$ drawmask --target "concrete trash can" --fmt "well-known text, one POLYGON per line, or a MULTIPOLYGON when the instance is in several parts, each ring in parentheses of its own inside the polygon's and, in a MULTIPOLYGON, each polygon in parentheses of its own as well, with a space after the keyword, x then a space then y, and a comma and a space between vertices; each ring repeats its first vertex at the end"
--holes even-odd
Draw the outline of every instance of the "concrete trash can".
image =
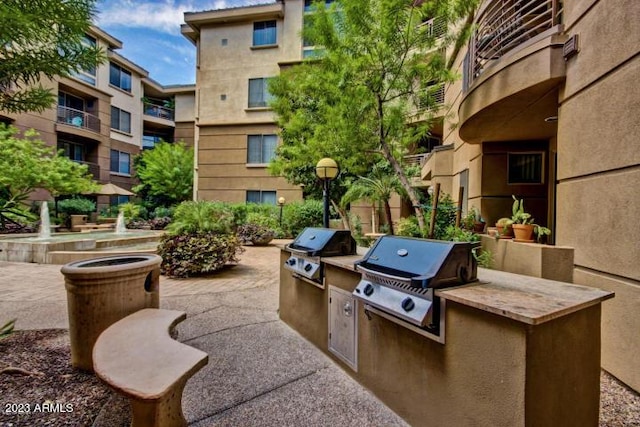
POLYGON ((65 287, 67 291, 67 297, 72 366, 87 371, 93 371, 92 349, 99 335, 113 323, 139 310, 146 308, 159 308, 159 284, 161 256, 149 254, 134 254, 97 258, 72 262, 62 266, 61 271, 65 278, 65 287))

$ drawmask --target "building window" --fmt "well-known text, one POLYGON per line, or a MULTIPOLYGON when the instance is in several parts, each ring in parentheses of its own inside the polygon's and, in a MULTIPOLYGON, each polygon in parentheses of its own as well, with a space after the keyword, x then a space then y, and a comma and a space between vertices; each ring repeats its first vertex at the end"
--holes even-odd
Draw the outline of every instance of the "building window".
POLYGON ((110 62, 110 80, 109 78, 110 85, 117 87, 127 92, 131 92, 131 73, 116 64, 110 62))
POLYGON ((63 149, 64 156, 74 161, 83 162, 85 157, 84 154, 84 145, 65 141, 60 141, 58 144, 58 149, 63 149))
POLYGON ((252 164, 267 164, 274 158, 277 145, 277 135, 249 135, 248 138, 247 163, 252 164))
POLYGON ((113 206, 117 206, 121 204, 128 203, 130 200, 130 196, 120 195, 112 195, 114 196, 110 196, 110 205, 113 206))
POLYGON ((111 149, 111 155, 110 168, 111 172, 123 174, 130 175, 130 154, 128 153, 111 149))
POLYGON ((508 184, 543 184, 543 165, 544 153, 540 152, 534 153, 508 153, 508 184))
POLYGON ((246 202, 249 203, 267 204, 276 205, 276 191, 249 190, 246 193, 246 202))
POLYGON ((130 113, 113 106, 111 106, 111 128, 124 132, 129 133, 131 132, 131 115, 130 113))
POLYGON ((256 22, 254 23, 253 38, 253 46, 257 46, 274 45, 277 43, 277 36, 276 21, 275 20, 271 21, 256 22))
MULTIPOLYGON (((73 77, 83 81, 93 86, 97 85, 96 84, 96 67, 92 66, 85 70, 81 70, 76 72, 72 72, 73 77)), ((96 39, 90 36, 85 34, 81 42, 84 46, 89 47, 96 47, 96 39)))
POLYGON ((250 108, 267 107, 269 102, 272 97, 268 91, 268 78, 258 78, 254 79, 249 79, 249 94, 248 107, 250 108))

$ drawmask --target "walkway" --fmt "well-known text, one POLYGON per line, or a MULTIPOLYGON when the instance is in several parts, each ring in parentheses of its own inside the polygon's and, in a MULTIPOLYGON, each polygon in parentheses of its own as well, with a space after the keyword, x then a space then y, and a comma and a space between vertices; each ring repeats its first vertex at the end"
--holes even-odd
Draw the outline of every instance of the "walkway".
MULTIPOLYGON (((191 426, 381 426, 406 425, 401 419, 350 377, 331 360, 278 319, 278 302, 279 251, 275 246, 247 247, 239 265, 207 278, 177 280, 161 277, 161 307, 187 311, 187 320, 178 326, 179 340, 209 353, 209 364, 189 381, 185 390, 183 405, 186 418, 191 426)), ((68 328, 64 282, 59 265, 44 265, 0 262, 0 312, 3 318, 17 318, 16 327, 20 329, 68 328)), ((101 421, 97 425, 109 425, 108 415, 101 421)))

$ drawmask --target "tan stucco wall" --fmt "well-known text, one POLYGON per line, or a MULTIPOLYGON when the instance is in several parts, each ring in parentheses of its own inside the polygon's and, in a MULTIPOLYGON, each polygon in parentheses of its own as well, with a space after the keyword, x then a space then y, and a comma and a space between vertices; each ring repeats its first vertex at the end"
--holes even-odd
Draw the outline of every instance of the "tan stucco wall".
MULTIPOLYGON (((599 390, 599 338, 600 308, 599 304, 535 327, 447 300, 445 344, 441 344, 373 314, 367 317, 362 304, 358 304, 357 332, 358 354, 357 372, 328 351, 328 286, 334 286, 352 293, 361 274, 325 263, 325 290, 296 279, 282 267, 280 273, 280 318, 323 351, 403 418, 412 425, 457 426, 502 426, 597 425, 599 390)), ((281 264, 287 259, 289 254, 281 251, 281 264)))

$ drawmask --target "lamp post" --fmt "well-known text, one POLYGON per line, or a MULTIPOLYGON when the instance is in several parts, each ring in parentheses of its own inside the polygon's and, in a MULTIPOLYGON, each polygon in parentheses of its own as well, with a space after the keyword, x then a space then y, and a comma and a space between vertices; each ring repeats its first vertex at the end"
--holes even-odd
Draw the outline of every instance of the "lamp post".
POLYGON ((323 203, 324 207, 323 218, 323 224, 324 228, 329 228, 329 195, 330 181, 334 179, 338 175, 339 171, 337 163, 331 158, 323 158, 316 164, 316 174, 319 179, 323 181, 323 203))
POLYGON ((285 199, 284 197, 279 197, 277 203, 280 209, 279 212, 279 224, 281 228, 282 226, 283 208, 284 205, 286 200, 285 199))

